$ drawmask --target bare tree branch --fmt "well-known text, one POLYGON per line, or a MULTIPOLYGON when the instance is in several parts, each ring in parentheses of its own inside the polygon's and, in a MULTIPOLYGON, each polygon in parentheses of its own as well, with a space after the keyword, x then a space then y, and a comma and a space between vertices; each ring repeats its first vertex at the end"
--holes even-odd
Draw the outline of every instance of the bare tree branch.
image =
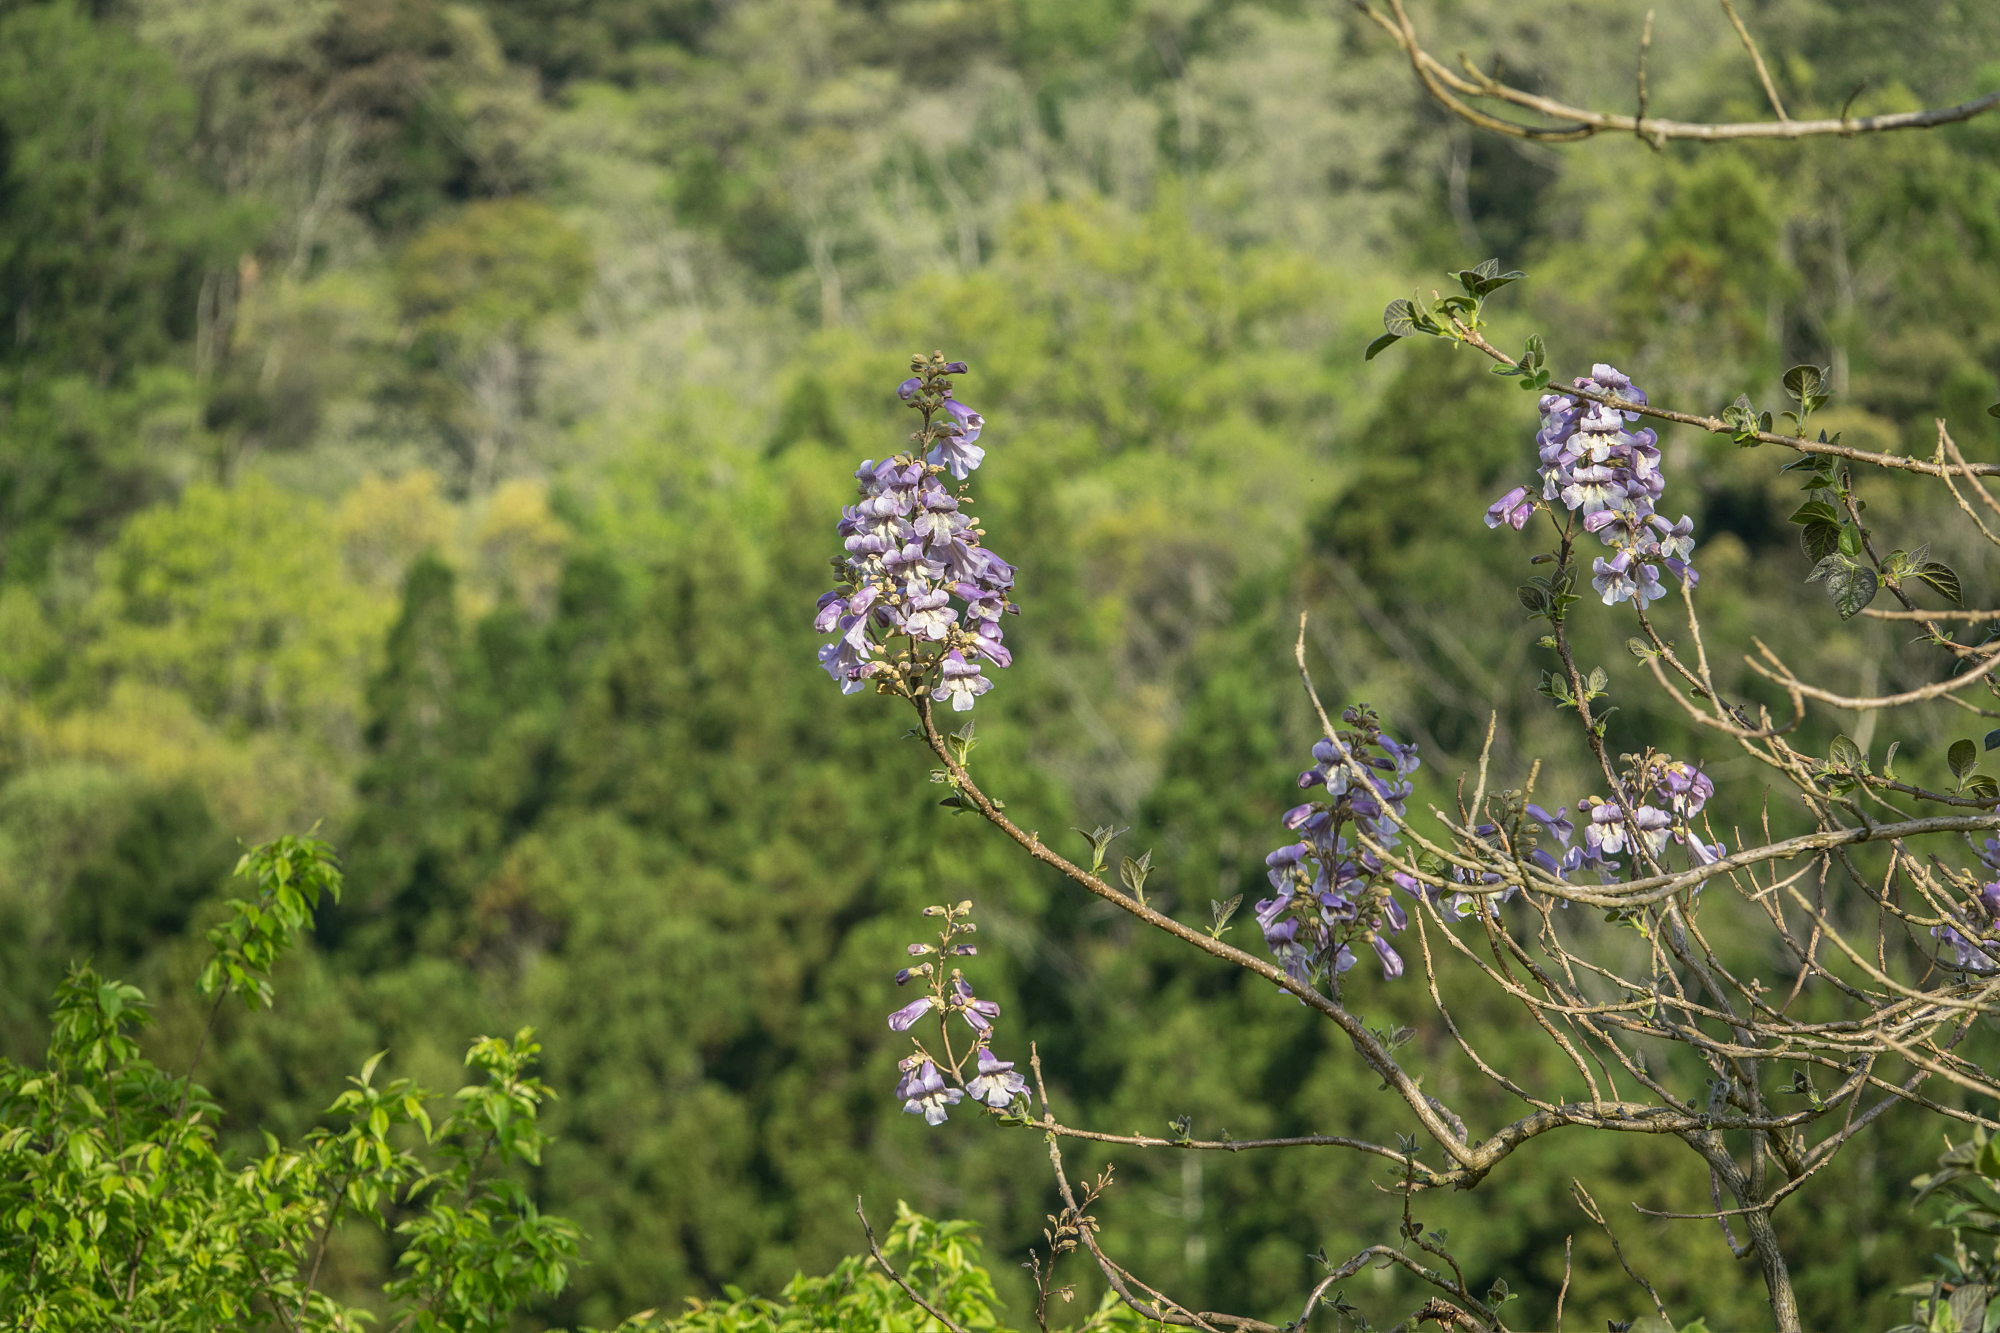
POLYGON ((1727 0, 1724 5, 1751 55, 1760 80, 1779 118, 1769 121, 1706 123, 1649 117, 1645 114, 1643 73, 1640 78, 1641 105, 1638 116, 1592 111, 1515 87, 1465 61, 1456 72, 1425 50, 1401 0, 1390 0, 1387 13, 1368 0, 1354 0, 1357 9, 1386 33, 1406 55, 1422 88, 1440 106, 1478 128, 1519 139, 1549 143, 1577 141, 1607 132, 1634 134, 1657 147, 1671 140, 1718 142, 1742 140, 1791 140, 1931 128, 1966 121, 2000 106, 2000 90, 1949 107, 1861 117, 1848 116, 1805 120, 1790 119, 1786 113, 1754 44, 1727 0), (1489 113, 1474 104, 1475 100, 1496 101, 1536 113, 1558 123, 1551 125, 1526 124, 1489 113))

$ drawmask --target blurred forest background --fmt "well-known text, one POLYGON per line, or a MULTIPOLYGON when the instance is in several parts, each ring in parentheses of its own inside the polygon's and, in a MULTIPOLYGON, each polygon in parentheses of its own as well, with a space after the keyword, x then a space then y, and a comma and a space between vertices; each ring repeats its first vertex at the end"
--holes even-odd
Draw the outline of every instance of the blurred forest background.
MULTIPOLYGON (((202 1024, 188 985, 238 844, 315 825, 341 849, 351 891, 281 978, 276 1016, 225 1014, 206 1078, 249 1135, 310 1125, 344 1075, 385 1046, 391 1070, 447 1084, 471 1035, 537 1025, 558 1103, 536 1197, 589 1232, 591 1264, 547 1316, 598 1322, 735 1285, 762 1290, 860 1248, 853 1196, 981 1221, 1003 1283, 1052 1204, 1039 1139, 968 1122, 933 1131, 896 1107, 891 974, 926 902, 974 897, 987 935, 975 979, 1006 1007, 1004 1053, 1038 1039, 1066 1119, 1113 1132, 1395 1132, 1359 1062, 1282 994, 1146 939, 935 804, 926 757, 885 700, 839 697, 813 662, 812 615, 856 462, 892 451, 910 426, 890 390, 918 349, 970 360, 961 393, 988 416, 979 505, 994 548, 1021 566, 1015 666, 977 709, 987 783, 1033 828, 1131 824, 1121 851, 1155 850, 1153 887, 1185 920, 1258 885, 1312 735, 1289 654, 1300 609, 1329 702, 1367 700, 1424 749, 1426 798, 1443 801, 1498 710, 1495 770, 1517 783, 1538 754, 1551 806, 1591 789, 1533 682, 1541 663, 1512 593, 1532 545, 1481 525, 1483 507, 1532 466, 1533 402, 1469 357, 1407 344, 1364 367, 1384 302, 1492 254, 1531 277, 1495 301, 1504 346, 1540 329, 1562 375, 1611 361, 1666 404, 1709 412, 1806 359, 1831 365, 1847 442, 1928 453, 1941 414, 1973 458, 1994 458, 2000 298, 2000 116, 1921 135, 1664 151, 1609 138, 1557 150, 1479 136, 1422 101, 1399 54, 1345 5, 1293 0, 0 0, 0 1054, 33 1059, 64 966, 86 956, 161 1000, 152 1054, 183 1066, 202 1024)), ((1674 1144, 1547 1136, 1471 1195, 1422 1201, 1471 1269, 1533 1293, 1518 1322, 1544 1321, 1574 1232, 1577 1324, 1639 1313, 1629 1285, 1567 1194, 1581 1173, 1669 1303, 1725 1328, 1763 1325, 1761 1282, 1708 1224, 1644 1219, 1627 1207, 1706 1208, 1707 1180, 1674 1144)), ((1177 1294, 1282 1320, 1326 1254, 1392 1238, 1397 1206, 1361 1158, 1129 1159, 1100 1213, 1108 1245, 1177 1294)), ((1711 644, 1762 636, 1832 681, 1867 693, 1916 671, 1892 625, 1832 618, 1784 521, 1797 495, 1772 453, 1670 432, 1665 513, 1695 515, 1711 644)), ((1795 115, 1944 106, 2000 85, 2000 7, 1978 0, 1746 3, 1795 115)), ((1893 1323, 1930 1247, 1906 1184, 1940 1149, 1939 1123, 1897 1111, 1780 1217, 1810 1328, 1893 1323)), ((1641 7, 1617 3, 1412 0, 1440 51, 1499 56, 1513 77, 1577 102, 1628 111, 1641 7)), ((1764 114, 1753 74, 1716 4, 1659 0, 1648 71, 1655 114, 1732 120, 1764 114)), ((1621 693, 1612 739, 1708 758, 1669 703, 1621 693)), ((1492 1124, 1514 1112, 1422 1030, 1439 1085, 1492 1124)), ((1494 1013, 1482 1040, 1530 1078, 1561 1078, 1537 1036, 1494 1013)), ((1890 545, 1937 536, 1931 499, 1870 490, 1890 545)), ((1386 1027, 1417 1017, 1423 997, 1358 971, 1348 996, 1386 1027)), ((1762 779, 1716 751, 1717 807, 1755 819, 1762 779)), ((1608 614, 1591 648, 1621 689, 1639 677, 1608 614)), ((357 1285, 391 1259, 357 1240, 336 1257, 357 1285)), ((1936 537, 1981 606, 1991 568, 1936 537)), ((1943 769, 1942 731, 1904 737, 1906 763, 1943 769)))

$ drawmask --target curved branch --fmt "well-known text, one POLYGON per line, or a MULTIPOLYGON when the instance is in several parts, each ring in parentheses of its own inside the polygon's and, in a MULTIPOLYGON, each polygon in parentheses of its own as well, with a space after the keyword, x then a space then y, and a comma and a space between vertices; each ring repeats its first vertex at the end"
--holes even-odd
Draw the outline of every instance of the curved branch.
POLYGON ((1392 13, 1384 13, 1367 0, 1355 0, 1357 10, 1388 34, 1407 57, 1420 84, 1439 105, 1474 126, 1511 137, 1538 142, 1572 142, 1607 132, 1634 134, 1657 147, 1672 139, 1711 142, 1746 140, 1790 140, 1922 129, 1966 121, 2000 106, 2000 90, 1953 106, 1882 115, 1796 120, 1783 117, 1772 121, 1705 123, 1597 112, 1538 95, 1505 83, 1466 62, 1463 74, 1455 72, 1424 49, 1400 0, 1390 0, 1392 13), (1503 102, 1561 122, 1550 126, 1530 125, 1495 116, 1466 101, 1470 98, 1503 102))
MULTIPOLYGON (((1547 392, 1589 401, 1624 412, 1677 424, 1693 426, 1712 434, 1739 437, 1790 449, 1803 454, 1828 456, 1941 478, 1968 476, 2000 476, 2000 463, 1936 463, 1904 455, 1883 453, 1763 431, 1744 432, 1718 417, 1679 412, 1623 399, 1615 395, 1579 387, 1557 387, 1552 382, 1547 392)), ((1513 366, 1519 363, 1472 328, 1456 321, 1453 335, 1502 365, 1513 366)), ((2000 93, 1995 93, 1993 103, 2000 106, 2000 93)))
POLYGON ((1774 664, 1775 670, 1746 655, 1745 662, 1752 670, 1794 694, 1853 711, 1865 711, 1891 708, 1942 697, 1986 679, 2000 661, 2000 646, 1972 656, 1967 668, 1958 675, 1898 694, 1866 697, 1845 696, 1801 682, 1762 642, 1753 638, 1760 653, 1774 664))
MULTIPOLYGON (((1165 1325, 1198 1329, 1206 1333, 1219 1333, 1224 1327, 1242 1333, 1281 1333, 1277 1326, 1257 1319, 1216 1312, 1190 1310, 1139 1279, 1107 1255, 1097 1241, 1096 1226, 1084 1210, 1090 1201, 1088 1197, 1080 1205, 1064 1165, 1058 1136, 1049 1133, 1045 1142, 1058 1191, 1074 1228, 1075 1242, 1087 1250, 1097 1263, 1111 1289, 1125 1305, 1143 1317, 1165 1325), (1143 1297, 1132 1292, 1134 1284, 1146 1289, 1143 1297)), ((1030 1044, 1030 1059, 1038 1096, 1044 1107, 1050 1105, 1037 1048, 1030 1044)))
POLYGON ((1336 1001, 1290 976, 1277 966, 1182 923, 1125 894, 1044 844, 1037 834, 1021 829, 980 789, 956 758, 935 724, 929 697, 919 693, 913 700, 926 744, 945 766, 954 788, 976 811, 1035 858, 1052 867, 1088 891, 1142 921, 1218 959, 1229 962, 1268 981, 1335 1022, 1370 1068, 1394 1089, 1444 1151, 1462 1165, 1468 1164, 1465 1148, 1431 1100, 1361 1020, 1336 1001))
POLYGON ((1143 1148, 1170 1148, 1185 1151, 1216 1151, 1232 1153, 1284 1147, 1341 1147, 1384 1158, 1398 1165, 1428 1173, 1432 1170, 1411 1156, 1386 1146, 1344 1136, 1314 1135, 1238 1140, 1231 1139, 1213 1140, 1184 1139, 1145 1135, 1123 1135, 1077 1128, 1060 1123, 1046 1112, 1039 1120, 1005 1122, 1041 1132, 1084 1141, 1143 1148))

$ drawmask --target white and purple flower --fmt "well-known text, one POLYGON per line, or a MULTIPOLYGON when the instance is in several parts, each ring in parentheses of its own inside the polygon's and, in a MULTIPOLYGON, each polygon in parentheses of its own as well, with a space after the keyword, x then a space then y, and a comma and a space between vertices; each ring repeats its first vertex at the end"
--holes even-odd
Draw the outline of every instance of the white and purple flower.
MULTIPOLYGON (((1593 561, 1593 585, 1608 606, 1633 601, 1641 610, 1664 595, 1659 572, 1663 568, 1692 588, 1699 580, 1691 564, 1694 542, 1690 517, 1671 524, 1654 511, 1665 485, 1656 433, 1648 428, 1631 429, 1640 414, 1553 391, 1540 399, 1541 424, 1536 436, 1542 486, 1537 500, 1524 485, 1510 490, 1486 510, 1485 526, 1522 528, 1537 506, 1561 507, 1582 518, 1584 530, 1598 536, 1612 553, 1593 561)), ((1598 363, 1589 377, 1574 381, 1577 388, 1643 405, 1648 399, 1620 370, 1598 363)))
POLYGON ((963 712, 992 687, 983 667, 1007 668, 1013 659, 1003 640, 1002 617, 1019 609, 1008 599, 1016 570, 983 545, 983 531, 964 509, 967 487, 951 488, 945 477, 961 483, 982 463, 986 450, 976 445, 985 425, 983 415, 954 398, 949 376, 966 373, 965 363, 932 358, 917 364, 918 373, 896 386, 899 398, 925 414, 915 450, 879 461, 867 460, 855 471, 861 498, 843 510, 838 529, 846 555, 837 564, 840 586, 820 597, 813 617, 816 630, 840 637, 819 651, 820 664, 847 694, 856 692, 873 676, 902 691, 919 684, 935 700, 963 712), (877 657, 897 638, 924 650, 877 657))
POLYGON ((1387 977, 1400 976, 1404 962, 1387 937, 1407 927, 1407 915, 1394 894, 1413 890, 1410 881, 1385 870, 1380 854, 1361 843, 1362 836, 1382 850, 1394 849, 1400 839, 1400 824, 1419 761, 1415 748, 1384 734, 1372 711, 1352 707, 1342 714, 1348 728, 1314 743, 1314 766, 1299 774, 1296 785, 1315 793, 1315 799, 1287 810, 1281 822, 1301 839, 1276 849, 1266 857, 1267 876, 1275 893, 1255 905, 1254 913, 1270 952, 1289 975, 1308 984, 1343 973, 1354 965, 1358 942, 1365 940, 1375 952, 1387 977))

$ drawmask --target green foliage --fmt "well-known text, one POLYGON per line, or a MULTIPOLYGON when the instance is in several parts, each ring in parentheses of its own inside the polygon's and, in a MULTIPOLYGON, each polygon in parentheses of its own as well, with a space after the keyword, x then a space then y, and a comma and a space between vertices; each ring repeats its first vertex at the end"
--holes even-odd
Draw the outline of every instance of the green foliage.
MULTIPOLYGON (((1363 360, 1371 360, 1399 339, 1421 335, 1459 341, 1482 328, 1484 297, 1526 275, 1518 271, 1502 273, 1497 259, 1488 259, 1472 269, 1460 270, 1453 275, 1461 287, 1460 293, 1427 301, 1421 297, 1391 301, 1382 318, 1386 332, 1367 347, 1363 360)), ((1532 343, 1518 369, 1533 388, 1546 387, 1547 375, 1538 375, 1539 343, 1532 343)))
MULTIPOLYGON (((417 1177, 408 1192, 426 1198, 426 1208, 396 1225, 405 1247, 397 1262, 407 1273, 386 1285, 388 1296, 409 1302, 417 1313, 411 1327, 419 1333, 504 1331, 527 1295, 560 1293, 577 1253, 579 1234, 566 1220, 541 1213, 518 1182, 486 1174, 487 1163, 540 1165, 545 1138, 537 1122, 540 1106, 554 1094, 529 1071, 541 1048, 530 1029, 522 1029, 511 1041, 480 1037, 469 1050, 465 1062, 484 1079, 459 1090, 455 1109, 433 1136, 427 1118, 421 1122, 427 1139, 436 1144, 444 1165, 417 1177)), ((365 1104, 372 1128, 382 1134, 394 1118, 364 1082, 351 1093, 356 1116, 365 1104)), ((421 1117, 421 1102, 406 1093, 400 1101, 406 1115, 421 1117)))
POLYGON ((111 538, 119 522, 170 493, 172 474, 200 441, 195 426, 198 404, 191 378, 180 368, 153 365, 132 372, 129 383, 108 385, 71 371, 66 363, 53 373, 0 372, 0 469, 0 578, 19 584, 45 578, 54 562, 75 542, 95 543, 111 538))
MULTIPOLYGON (((253 207, 219 196, 188 167, 194 138, 195 97, 166 58, 115 25, 97 23, 68 1, 11 8, 0 16, 0 282, 0 372, 26 365, 78 374, 100 386, 160 357, 189 332, 197 288, 211 267, 251 240, 253 207)), ((20 383, 7 377, 0 389, 10 399, 20 383)))
POLYGON ((157 787, 143 786, 93 806, 88 816, 95 835, 87 840, 87 851, 60 893, 60 935, 72 948, 105 962, 137 960, 158 937, 178 935, 190 925, 197 904, 207 898, 228 864, 230 845, 200 792, 189 783, 177 782, 157 787))
MULTIPOLYGON (((922 1333, 937 1326, 880 1267, 864 1256, 845 1259, 824 1277, 796 1276, 777 1299, 748 1297, 732 1289, 725 1300, 698 1300, 681 1316, 622 1327, 666 1333, 892 1333, 922 1333)), ((882 1239, 882 1253, 916 1291, 960 1326, 983 1333, 999 1330, 996 1298, 974 1227, 964 1222, 933 1222, 898 1201, 895 1219, 882 1239)))
POLYGON ((255 896, 230 900, 231 919, 207 933, 214 955, 200 975, 197 987, 205 997, 235 996, 252 1009, 271 1006, 270 973, 277 959, 295 946, 323 899, 338 901, 343 881, 329 846, 316 838, 287 836, 243 855, 234 872, 255 887, 255 896))
POLYGON ((1949 1237, 1948 1251, 1934 1256, 1935 1275, 1923 1283, 1903 1288, 1904 1294, 1916 1295, 1911 1321, 1897 1327, 1892 1333, 1991 1333, 2000 1326, 2000 1148, 1983 1129, 1976 1129, 1967 1141, 1947 1147, 1932 1172, 1915 1178, 1913 1208, 1935 1199, 1945 1206, 1930 1226, 1949 1237))
MULTIPOLYGON (((40 1038, 42 998, 71 957, 117 966, 160 993, 160 1049, 191 1057, 211 1006, 180 993, 210 928, 242 956, 210 980, 249 1000, 290 985, 303 1003, 250 1021, 225 1005, 205 1048, 233 1114, 185 1133, 235 1172, 271 1159, 250 1125, 295 1145, 297 1199, 327 1198, 357 1147, 416 1158, 399 1188, 454 1168, 377 1076, 329 1119, 309 1091, 386 1045, 426 1085, 448 1078, 462 1032, 539 1030, 563 1097, 532 1201, 588 1227, 598 1261, 549 1296, 557 1240, 501 1195, 436 1214, 425 1273, 392 1268, 413 1203, 344 1200, 321 1284, 344 1309, 378 1308, 391 1277, 485 1302, 451 1254, 478 1253, 558 1319, 590 1320, 828 1268, 855 1248, 854 1179, 984 1223, 1004 1295, 1048 1208, 1031 1135, 929 1137, 888 1098, 887 977, 905 907, 977 891, 991 928, 993 993, 1042 1045, 1063 1105, 1106 1128, 1321 1133, 1374 1114, 1342 1051, 1298 1048, 1295 1005, 1180 964, 945 822, 873 700, 830 697, 804 623, 848 467, 890 448, 881 348, 966 347, 1003 486, 982 511, 999 549, 1024 558, 1019 663, 978 759, 1027 827, 1136 827, 1150 902, 1215 928, 1208 904, 1255 900, 1310 720, 1288 658, 1303 608, 1313 660, 1414 729, 1438 803, 1496 715, 1494 770, 1547 754, 1544 788, 1572 800, 1588 757, 1552 750, 1515 584, 1475 505, 1522 478, 1533 403, 1430 340, 1362 373, 1386 278, 1497 251, 1537 274, 1482 310, 1526 389, 1627 353, 1661 400, 1805 410, 1850 444, 1928 454, 1940 409, 1974 456, 2000 348, 2000 120, 1867 142, 1663 152, 1605 139, 1558 158, 1437 132, 1396 53, 1355 18, 1281 0, 1160 4, 568 0, 140 0, 0 10, 0 1028, 11 1053, 40 1038), (314 855, 291 857, 295 902, 217 918, 225 827, 261 835, 319 820, 347 851, 344 900, 287 972, 258 970, 305 922, 314 855)), ((1820 559, 1858 559, 1859 519, 1763 481, 1768 455, 1671 434, 1675 503, 1704 531, 1703 615, 1716 642, 1752 631, 1799 667, 1906 685, 1912 653, 1890 629, 1797 595, 1820 559), (1803 498, 1805 547, 1772 539, 1803 498)), ((1396 1220, 1346 1167, 1241 1158, 1122 1172, 1106 1234, 1163 1279, 1261 1309, 1314 1275, 1307 1251, 1367 1242, 1396 1220)), ((1561 1200, 1570 1169, 1665 1209, 1707 1198, 1656 1155, 1564 1148, 1434 1215, 1547 1320, 1566 1235, 1578 1231, 1571 1317, 1627 1318, 1618 1271, 1561 1200)), ((1958 100, 1997 33, 1979 5, 1929 25, 1850 5, 1771 9, 1769 47, 1799 54, 1780 74, 1833 107, 1870 76, 1856 110, 1958 100)), ((1897 1142, 1780 1225, 1821 1260, 1799 1276, 1811 1324, 1885 1319, 1912 1234, 1888 1188, 1914 1149, 1897 1142)), ((1633 33, 1564 16, 1464 4, 1448 12, 1464 43, 1565 92, 1628 96, 1633 33)), ((1651 56, 1657 107, 1731 109, 1756 94, 1732 37, 1662 11, 1651 56)), ((1707 1235, 1663 1224, 1642 1233, 1670 1296, 1697 1284, 1715 1323, 1748 1322, 1747 1274, 1706 1264, 1707 1235)), ((1871 510, 1906 593, 1973 597, 1985 555, 1894 535, 1941 524, 1871 510)), ((862 1265, 785 1307, 794 1323, 909 1317, 862 1265)), ((1629 698, 1617 637, 1578 646, 1625 705, 1610 731, 1675 747, 1685 720, 1629 698)), ((1957 731, 1910 736, 1902 763, 1944 772, 1957 731)), ((1442 285, 1461 314, 1499 274, 1452 268, 1442 285)), ((301 1202, 275 1252, 318 1243, 301 1202)), ((1537 614, 1580 593, 1529 584, 1537 614)), ((1525 1059, 1526 1040, 1498 1029, 1495 1058, 1525 1059)))
MULTIPOLYGON (((174 1077, 143 1055, 135 1034, 150 1014, 140 989, 78 967, 59 986, 48 1052, 39 1069, 0 1059, 0 1315, 11 1327, 49 1333, 137 1323, 164 1330, 297 1329, 345 1333, 363 1327, 369 1312, 321 1291, 322 1267, 337 1231, 359 1224, 396 1237, 403 1275, 383 1287, 390 1315, 417 1330, 501 1330, 531 1299, 560 1291, 576 1256, 578 1235, 570 1223, 541 1213, 507 1166, 539 1163, 545 1138, 537 1119, 550 1091, 530 1071, 539 1046, 525 1028, 512 1041, 481 1037, 466 1056, 476 1078, 457 1092, 452 1114, 434 1126, 424 1090, 405 1077, 376 1084, 381 1055, 370 1058, 294 1148, 265 1133, 261 1151, 229 1155, 218 1142, 222 1108, 190 1076, 174 1077)), ((339 890, 329 848, 316 840, 288 837, 245 854, 240 871, 257 893, 232 902, 232 920, 210 934, 217 951, 199 983, 204 993, 269 1004, 269 967, 294 946, 318 899, 339 890)))
POLYGON ((398 267, 398 290, 407 321, 421 334, 451 348, 472 349, 496 339, 521 336, 537 321, 576 305, 592 270, 582 237, 540 201, 513 199, 475 202, 426 226, 405 248, 398 267))
MULTIPOLYGON (((539 1118, 555 1094, 533 1071, 541 1048, 532 1030, 474 1040, 464 1060, 473 1075, 441 1122, 427 1108, 434 1097, 409 1078, 377 1079, 385 1054, 371 1056, 294 1147, 266 1131, 258 1150, 233 1155, 217 1137, 224 1109, 189 1076, 176 1078, 144 1056, 136 1036, 151 1014, 140 989, 78 967, 58 986, 49 1047, 39 1068, 0 1059, 0 1319, 31 1333, 94 1329, 137 1321, 162 1330, 286 1329, 353 1333, 383 1316, 416 1333, 502 1333, 532 1301, 561 1293, 579 1256, 578 1228, 542 1210, 513 1168, 541 1166, 547 1139, 539 1118), (343 1302, 320 1288, 331 1246, 359 1227, 394 1242, 397 1274, 382 1286, 380 1309, 343 1302)), ((296 947, 315 907, 340 889, 330 847, 313 838, 286 837, 246 853, 238 870, 254 895, 231 900, 232 918, 210 933, 216 952, 199 981, 203 994, 269 1006, 271 964, 296 947)), ((617 1326, 628 1333, 916 1332, 932 1322, 875 1262, 849 1257, 823 1278, 796 1276, 776 1301, 745 1296, 732 1287, 726 1301, 696 1301, 677 1319, 646 1312, 617 1326)), ((883 1252, 928 1300, 968 1329, 998 1331, 997 1298, 970 1223, 930 1221, 899 1203, 883 1252)), ((1089 1328, 1137 1327, 1107 1305, 1089 1328)))
POLYGON ((283 727, 325 751, 352 750, 358 729, 359 679, 387 622, 386 609, 366 596, 348 570, 323 505, 257 477, 235 487, 192 486, 174 502, 148 511, 127 524, 101 560, 99 589, 87 613, 96 635, 86 654, 86 669, 100 679, 134 679, 159 683, 184 693, 203 715, 235 727, 283 727))

